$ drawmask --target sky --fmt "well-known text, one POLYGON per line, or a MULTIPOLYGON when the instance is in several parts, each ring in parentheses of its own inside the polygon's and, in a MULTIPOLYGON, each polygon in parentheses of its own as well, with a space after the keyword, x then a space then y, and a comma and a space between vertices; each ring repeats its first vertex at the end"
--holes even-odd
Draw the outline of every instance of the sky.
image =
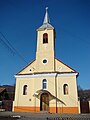
POLYGON ((17 73, 29 63, 33 60, 35 59, 36 53, 37 34, 36 29, 40 27, 43 23, 45 12, 45 8, 48 7, 48 11, 51 25, 55 27, 56 32, 55 49, 56 57, 72 68, 79 72, 79 76, 77 80, 78 85, 80 85, 82 89, 90 89, 90 0, 0 0, 0 85, 11 85, 15 84, 15 79, 14 75, 17 73))

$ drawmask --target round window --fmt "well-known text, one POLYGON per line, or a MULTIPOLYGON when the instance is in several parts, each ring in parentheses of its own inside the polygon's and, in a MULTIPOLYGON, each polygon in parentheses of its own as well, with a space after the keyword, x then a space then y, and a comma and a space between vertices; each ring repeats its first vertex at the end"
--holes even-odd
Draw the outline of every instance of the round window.
POLYGON ((29 70, 30 72, 33 71, 33 68, 30 68, 29 70))
POLYGON ((45 59, 44 58, 43 63, 47 63, 47 60, 45 59))
POLYGON ((48 62, 47 59, 43 59, 42 62, 44 64, 46 64, 48 62))

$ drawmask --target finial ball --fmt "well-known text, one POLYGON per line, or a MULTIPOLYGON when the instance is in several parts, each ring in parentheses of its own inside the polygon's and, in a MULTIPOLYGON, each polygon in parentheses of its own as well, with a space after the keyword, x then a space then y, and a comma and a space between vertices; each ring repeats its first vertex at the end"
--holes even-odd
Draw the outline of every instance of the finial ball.
POLYGON ((46 7, 46 11, 48 8, 49 7, 46 7))

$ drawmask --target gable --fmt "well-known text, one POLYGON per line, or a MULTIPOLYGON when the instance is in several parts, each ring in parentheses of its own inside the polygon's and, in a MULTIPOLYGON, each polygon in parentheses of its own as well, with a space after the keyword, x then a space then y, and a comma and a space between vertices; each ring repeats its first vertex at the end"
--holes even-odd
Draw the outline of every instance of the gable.
POLYGON ((56 58, 55 59, 55 70, 58 72, 76 72, 76 71, 61 61, 56 58))
POLYGON ((33 60, 33 61, 20 71, 15 75, 24 74, 31 74, 35 72, 36 72, 35 66, 36 62, 36 60, 33 60))
MULTIPOLYGON (((67 72, 72 72, 77 73, 77 71, 76 71, 61 61, 56 58, 55 59, 55 71, 58 72, 66 73, 67 72)), ((35 65, 36 67, 36 60, 33 60, 32 62, 25 67, 19 72, 15 75, 23 75, 21 74, 25 75, 23 74, 29 74, 38 73, 38 70, 37 72, 35 65)), ((43 71, 42 70, 42 72, 43 72, 43 71)), ((47 70, 47 72, 48 72, 48 71, 47 70)))

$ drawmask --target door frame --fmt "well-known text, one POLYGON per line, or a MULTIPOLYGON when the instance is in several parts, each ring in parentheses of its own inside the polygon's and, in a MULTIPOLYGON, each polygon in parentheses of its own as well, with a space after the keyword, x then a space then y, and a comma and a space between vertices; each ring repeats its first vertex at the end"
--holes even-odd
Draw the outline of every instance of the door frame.
POLYGON ((40 111, 49 111, 49 94, 48 93, 42 93, 40 97, 40 111), (44 105, 47 105, 48 107, 46 110, 43 110, 43 102, 44 102, 44 105), (42 97, 44 96, 45 98, 44 99, 45 101, 42 101, 42 97), (47 104, 45 104, 45 102, 47 102, 47 104), (47 96, 47 99, 46 99, 47 96), (47 101, 48 100, 48 101, 47 101))

